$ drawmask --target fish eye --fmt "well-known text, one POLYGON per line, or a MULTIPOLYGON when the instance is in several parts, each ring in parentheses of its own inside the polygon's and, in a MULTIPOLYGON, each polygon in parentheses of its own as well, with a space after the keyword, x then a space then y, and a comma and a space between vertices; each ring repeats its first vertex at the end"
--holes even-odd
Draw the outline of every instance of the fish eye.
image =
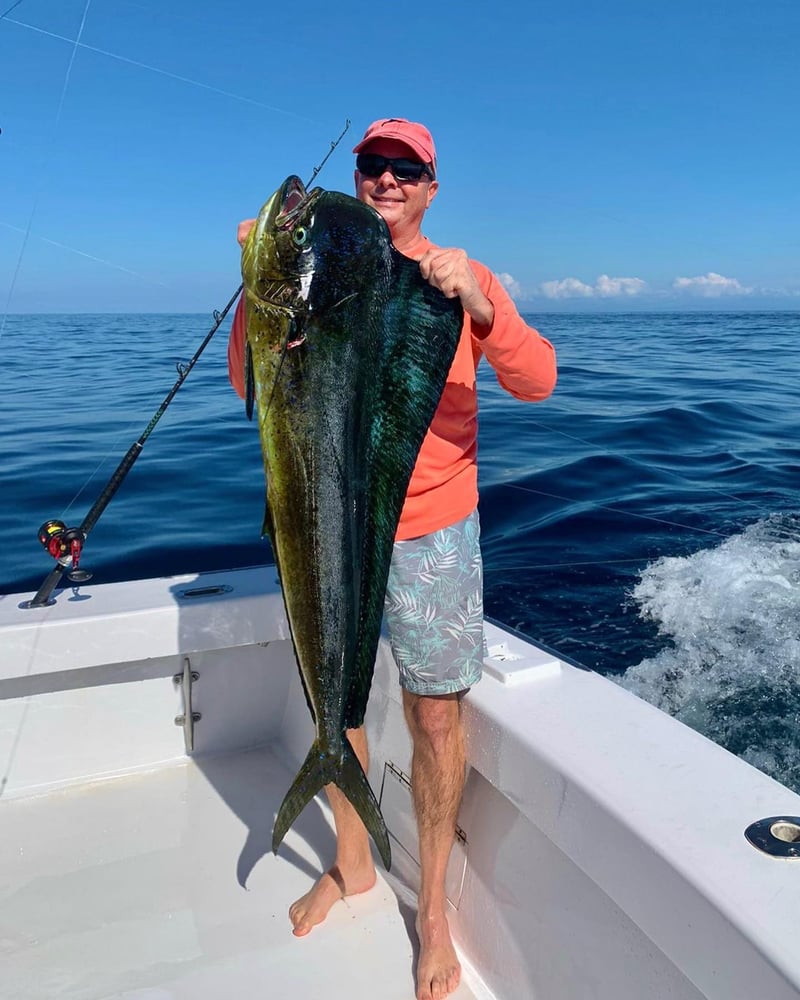
POLYGON ((292 236, 294 243, 298 246, 302 246, 307 242, 308 236, 307 230, 303 227, 298 227, 293 230, 292 236))

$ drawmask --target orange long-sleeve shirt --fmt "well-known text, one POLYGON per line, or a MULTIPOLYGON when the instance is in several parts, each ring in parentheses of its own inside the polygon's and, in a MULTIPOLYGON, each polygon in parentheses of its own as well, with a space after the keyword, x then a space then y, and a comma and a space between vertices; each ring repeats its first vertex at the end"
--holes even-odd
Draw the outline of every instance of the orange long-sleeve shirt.
MULTIPOLYGON (((539 401, 550 395, 556 384, 556 360, 553 345, 522 320, 504 287, 487 267, 471 259, 471 265, 481 288, 494 307, 494 320, 490 327, 477 326, 466 313, 455 356, 438 408, 424 440, 411 478, 396 537, 399 541, 417 537, 455 523, 472 512, 478 501, 477 472, 477 443, 478 413, 476 374, 481 357, 485 356, 495 372, 500 385, 513 396, 523 401, 539 401)), ((229 377, 234 389, 244 398, 245 309, 243 297, 237 305, 228 346, 229 377)), ((435 246, 423 236, 408 255, 416 259, 435 246)))

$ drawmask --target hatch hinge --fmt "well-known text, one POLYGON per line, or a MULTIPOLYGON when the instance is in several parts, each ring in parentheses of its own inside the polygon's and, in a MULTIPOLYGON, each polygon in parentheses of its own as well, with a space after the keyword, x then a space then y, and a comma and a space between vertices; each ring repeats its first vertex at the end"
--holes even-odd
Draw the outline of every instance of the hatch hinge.
POLYGON ((176 726, 182 726, 184 731, 185 752, 190 753, 194 750, 194 726, 202 717, 200 713, 193 710, 192 701, 193 683, 199 679, 199 673, 192 670, 189 657, 184 657, 183 672, 173 676, 173 682, 182 688, 183 713, 175 717, 174 722, 176 726))

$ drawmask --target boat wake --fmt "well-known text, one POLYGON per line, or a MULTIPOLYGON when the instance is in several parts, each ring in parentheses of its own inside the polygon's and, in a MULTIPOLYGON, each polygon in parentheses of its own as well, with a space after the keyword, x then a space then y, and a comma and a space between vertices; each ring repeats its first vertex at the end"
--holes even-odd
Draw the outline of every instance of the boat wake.
POLYGON ((777 514, 758 521, 716 547, 685 557, 664 557, 647 566, 632 593, 641 617, 655 624, 670 646, 635 666, 616 679, 623 687, 686 723, 792 789, 800 793, 800 514, 777 514))

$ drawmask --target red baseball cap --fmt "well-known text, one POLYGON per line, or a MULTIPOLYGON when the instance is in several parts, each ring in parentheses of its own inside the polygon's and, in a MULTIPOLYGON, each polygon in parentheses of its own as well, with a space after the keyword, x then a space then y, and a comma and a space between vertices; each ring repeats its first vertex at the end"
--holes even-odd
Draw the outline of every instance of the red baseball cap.
POLYGON ((354 147, 353 152, 357 154, 362 151, 373 141, 379 139, 392 139, 400 141, 406 145, 425 163, 431 163, 436 168, 436 153, 433 139, 428 129, 423 125, 404 118, 391 118, 374 121, 367 129, 361 141, 354 147))

